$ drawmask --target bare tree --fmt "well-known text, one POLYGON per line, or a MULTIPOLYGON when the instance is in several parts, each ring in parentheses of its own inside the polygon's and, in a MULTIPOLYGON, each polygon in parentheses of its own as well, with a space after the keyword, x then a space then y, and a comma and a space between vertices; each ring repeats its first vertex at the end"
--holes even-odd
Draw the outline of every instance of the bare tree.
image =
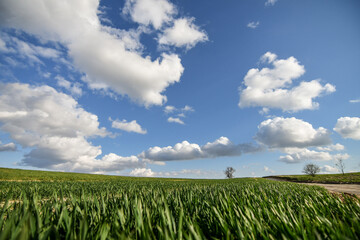
POLYGON ((303 170, 304 173, 309 175, 314 176, 319 172, 320 172, 320 167, 318 165, 312 164, 309 164, 305 165, 305 166, 303 170))
POLYGON ((232 167, 227 167, 225 171, 224 172, 226 176, 226 178, 230 178, 229 179, 233 178, 233 175, 236 170, 232 167))
POLYGON ((341 174, 345 174, 344 172, 345 168, 345 164, 343 159, 342 158, 338 158, 340 159, 337 159, 337 161, 335 165, 339 170, 341 172, 343 173, 341 174))

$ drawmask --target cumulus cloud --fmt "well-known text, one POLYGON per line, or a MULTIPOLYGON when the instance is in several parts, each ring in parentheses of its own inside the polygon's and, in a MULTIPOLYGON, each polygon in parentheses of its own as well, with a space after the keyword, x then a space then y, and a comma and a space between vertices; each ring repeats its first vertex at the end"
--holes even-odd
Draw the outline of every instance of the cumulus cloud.
POLYGON ((130 173, 131 176, 144 177, 190 177, 197 177, 206 178, 223 177, 222 173, 215 171, 206 171, 198 169, 184 169, 177 171, 168 171, 164 172, 164 171, 155 172, 148 168, 137 168, 133 170, 130 173))
POLYGON ((197 43, 207 41, 208 39, 207 35, 204 31, 200 30, 198 26, 197 26, 192 22, 196 19, 192 18, 181 18, 176 20, 175 20, 172 27, 165 29, 163 33, 159 35, 158 41, 160 45, 172 45, 178 47, 186 47, 186 49, 190 49, 194 47, 197 43))
POLYGON ((171 21, 173 16, 177 11, 175 6, 167 0, 127 0, 123 9, 123 14, 130 16, 133 21, 146 26, 151 25, 156 29, 162 28, 162 25, 171 21))
POLYGON ((331 154, 332 151, 340 151, 344 150, 344 146, 340 144, 331 144, 332 142, 330 137, 331 133, 330 131, 322 127, 315 129, 311 124, 300 119, 277 117, 263 121, 258 127, 259 130, 254 138, 260 143, 268 147, 273 150, 278 150, 288 155, 280 156, 280 161, 288 163, 298 163, 306 161, 325 161, 336 160, 340 158, 346 159, 349 158, 349 154, 331 154))
MULTIPOLYGON (((161 105, 168 99, 162 94, 169 85, 179 82, 184 69, 178 55, 162 53, 160 57, 154 60, 149 56, 143 56, 132 47, 138 43, 132 38, 126 40, 117 34, 117 30, 101 24, 98 16, 99 0, 80 0, 76 1, 66 0, 62 1, 50 0, 36 0, 31 2, 24 0, 15 1, 5 0, 0 3, 0 22, 2 26, 24 30, 45 40, 59 42, 68 48, 68 54, 73 60, 78 69, 86 74, 85 80, 91 88, 113 91, 119 94, 128 96, 134 101, 146 106, 155 105, 161 105)), ((156 10, 148 17, 151 24, 158 26, 168 18, 159 16, 159 20, 155 20, 151 17, 159 14, 156 10)), ((167 1, 158 1, 154 5, 164 5, 166 9, 171 8, 165 6, 167 1)), ((173 10, 166 10, 166 16, 173 10)), ((152 1, 136 1, 140 2, 154 2, 152 1)))
POLYGON ((173 123, 177 123, 183 125, 185 124, 180 118, 176 117, 169 117, 167 120, 168 122, 173 123))
POLYGON ((334 144, 327 146, 321 147, 317 147, 317 150, 324 151, 340 151, 345 149, 344 145, 337 143, 338 144, 334 144))
POLYGON ((358 117, 342 117, 338 119, 336 124, 333 130, 340 134, 343 138, 348 138, 356 140, 360 140, 360 118, 358 117))
POLYGON ((135 120, 128 122, 125 119, 121 121, 117 120, 112 121, 111 119, 110 119, 112 122, 112 127, 118 129, 123 130, 129 132, 133 132, 141 134, 146 134, 147 132, 147 130, 142 128, 137 122, 136 120, 135 120))
POLYGON ((164 111, 164 112, 168 114, 173 112, 177 110, 176 109, 174 106, 169 105, 165 106, 164 111))
POLYGON ((132 176, 141 177, 152 177, 156 174, 150 169, 144 168, 136 168, 130 172, 131 177, 132 176))
POLYGON ((54 78, 57 80, 57 85, 64 88, 69 91, 72 95, 76 96, 80 96, 82 95, 82 91, 81 87, 79 83, 72 83, 59 75, 54 78))
POLYGON ((282 161, 288 163, 300 163, 306 161, 328 161, 340 159, 345 159, 349 158, 349 154, 337 154, 333 155, 328 152, 321 152, 313 150, 311 150, 304 148, 306 149, 299 149, 292 153, 285 156, 280 156, 280 161, 282 161))
POLYGON ((250 28, 254 29, 258 27, 260 23, 258 20, 257 22, 251 21, 253 22, 249 22, 247 25, 248 28, 250 28))
POLYGON ((156 146, 157 147, 152 147, 138 155, 139 158, 155 161, 163 161, 184 160, 188 160, 206 158, 212 158, 230 156, 238 156, 244 153, 256 152, 262 150, 258 147, 254 146, 250 144, 235 144, 231 142, 227 137, 221 137, 213 142, 209 142, 203 146, 185 141, 178 143, 173 146, 163 147, 163 148, 156 146))
POLYGON ((323 165, 325 166, 321 167, 321 172, 319 173, 323 173, 327 174, 325 173, 331 173, 329 174, 333 173, 337 173, 340 171, 336 168, 328 165, 323 165))
POLYGON ((164 112, 167 114, 173 114, 176 116, 170 116, 167 121, 170 122, 172 122, 180 124, 185 124, 183 120, 183 118, 185 118, 187 113, 196 111, 194 109, 194 108, 188 105, 186 105, 182 108, 177 108, 173 106, 170 105, 166 106, 165 105, 164 112))
POLYGON ((271 64, 274 68, 267 68, 265 67, 261 69, 255 68, 250 69, 244 78, 244 82, 245 88, 240 90, 240 97, 239 108, 258 106, 268 108, 278 108, 284 111, 290 111, 294 112, 307 109, 315 109, 319 107, 318 103, 312 100, 324 94, 335 92, 335 87, 330 84, 321 85, 319 80, 313 80, 309 82, 302 81, 298 86, 291 87, 293 80, 298 78, 304 74, 305 70, 304 66, 300 64, 296 58, 290 57, 287 59, 277 59, 276 54, 268 52, 261 57, 261 61, 264 63, 271 64))
POLYGON ((258 131, 255 137, 256 140, 261 143, 266 145, 271 148, 302 148, 316 146, 321 146, 331 144, 331 137, 330 139, 331 132, 323 127, 319 127, 318 129, 314 129, 311 124, 300 119, 290 118, 277 117, 275 118, 266 120, 261 123, 258 127, 258 131))
POLYGON ((97 116, 86 111, 78 105, 77 101, 70 96, 59 92, 48 86, 33 87, 26 84, 12 83, 14 84, 1 84, 0 91, 0 123, 2 123, 0 129, 5 132, 9 133, 10 137, 24 148, 31 148, 30 152, 25 155, 21 164, 36 167, 60 170, 90 172, 97 171, 112 171, 143 166, 143 165, 136 156, 124 157, 119 156, 113 153, 107 154, 100 159, 96 158, 102 153, 101 146, 94 146, 87 140, 92 137, 106 137, 108 133, 105 128, 100 128, 97 116))
POLYGON ((16 151, 17 147, 16 147, 15 143, 13 143, 1 144, 1 140, 0 142, 0 152, 11 151, 16 151))

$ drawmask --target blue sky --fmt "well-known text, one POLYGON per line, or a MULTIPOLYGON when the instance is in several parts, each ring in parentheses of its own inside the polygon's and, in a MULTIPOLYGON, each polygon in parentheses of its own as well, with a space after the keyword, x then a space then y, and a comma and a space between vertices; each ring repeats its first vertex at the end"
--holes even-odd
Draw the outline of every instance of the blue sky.
POLYGON ((336 173, 335 163, 339 158, 345 161, 346 171, 360 171, 360 83, 359 79, 360 39, 360 3, 356 1, 288 1, 282 0, 210 1, 129 0, 116 2, 107 0, 46 1, 4 0, 0 5, 0 167, 82 172, 134 176, 210 178, 224 178, 223 170, 229 165, 236 169, 235 177, 260 176, 278 174, 300 174, 304 165, 309 162, 319 164, 323 173, 336 173))

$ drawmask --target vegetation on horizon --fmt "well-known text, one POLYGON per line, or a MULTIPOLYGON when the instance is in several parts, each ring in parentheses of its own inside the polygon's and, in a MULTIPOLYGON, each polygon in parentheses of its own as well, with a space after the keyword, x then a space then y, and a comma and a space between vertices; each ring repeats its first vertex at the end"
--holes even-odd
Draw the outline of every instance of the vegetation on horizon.
POLYGON ((303 182, 324 183, 345 183, 356 184, 360 184, 360 172, 357 172, 353 173, 347 173, 341 174, 343 173, 335 174, 318 174, 314 176, 306 175, 288 175, 268 176, 264 178, 275 178, 296 182, 303 182))

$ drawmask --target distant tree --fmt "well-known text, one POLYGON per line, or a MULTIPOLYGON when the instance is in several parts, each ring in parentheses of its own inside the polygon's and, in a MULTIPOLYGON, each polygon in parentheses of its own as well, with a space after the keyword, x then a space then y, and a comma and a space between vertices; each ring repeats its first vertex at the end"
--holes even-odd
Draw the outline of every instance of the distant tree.
POLYGON ((230 178, 229 179, 233 178, 233 175, 236 170, 232 167, 227 167, 225 171, 224 172, 226 176, 226 178, 230 178))
POLYGON ((337 168, 338 168, 341 173, 342 171, 342 174, 346 174, 344 172, 345 168, 345 164, 343 159, 341 158, 339 158, 336 163, 337 164, 335 164, 337 168))
POLYGON ((303 170, 304 173, 309 175, 314 176, 319 172, 320 172, 320 167, 318 165, 312 164, 311 163, 306 165, 305 166, 303 170))

